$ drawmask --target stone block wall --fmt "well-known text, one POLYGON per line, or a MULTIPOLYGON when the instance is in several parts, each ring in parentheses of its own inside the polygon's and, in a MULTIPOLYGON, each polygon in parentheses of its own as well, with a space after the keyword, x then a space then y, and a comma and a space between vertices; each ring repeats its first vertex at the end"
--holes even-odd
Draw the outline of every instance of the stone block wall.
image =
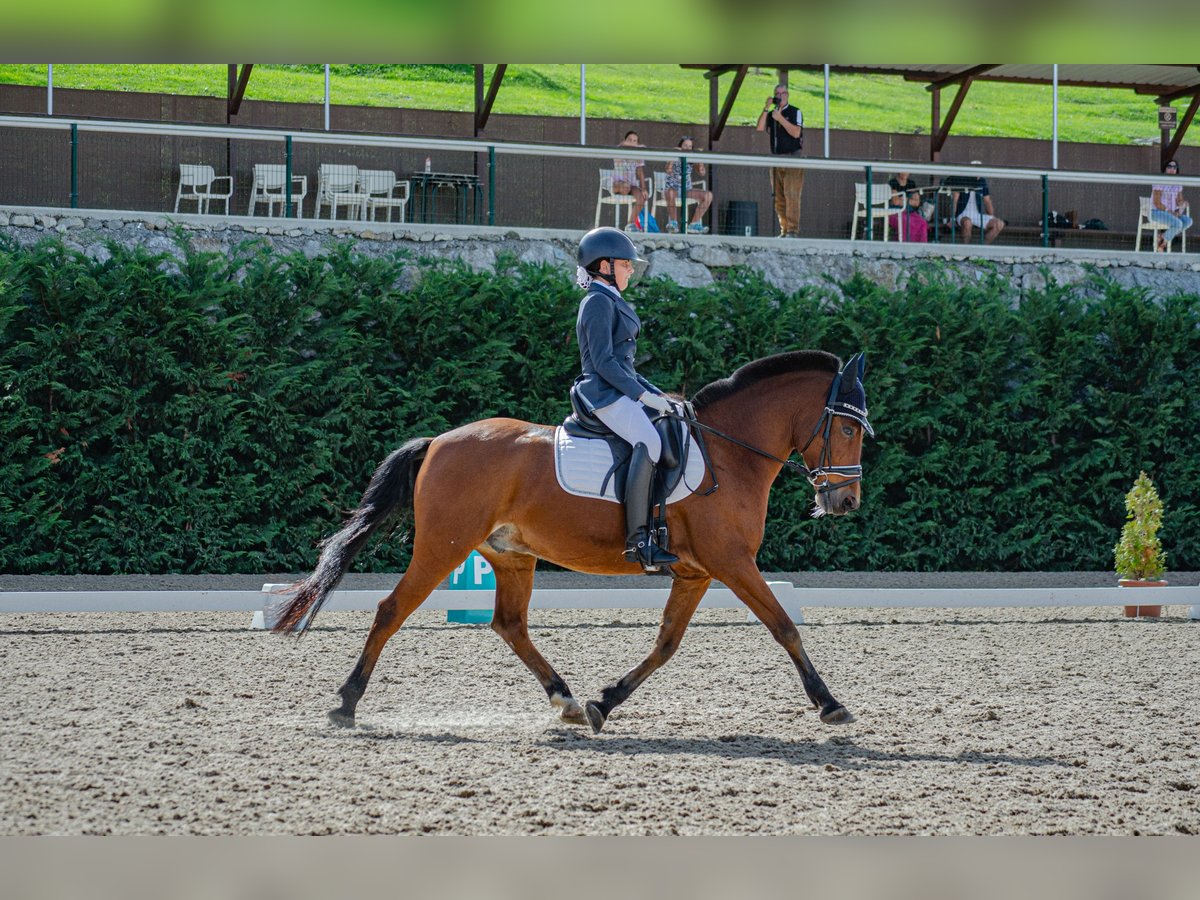
MULTIPOLYGON (((996 270, 1025 289, 1035 289, 1050 281, 1076 283, 1096 269, 1120 284, 1144 288, 1161 297, 1178 293, 1200 293, 1200 255, 1179 253, 1163 254, 1030 248, 936 245, 707 236, 662 235, 635 241, 648 263, 647 277, 667 277, 686 287, 703 287, 722 277, 733 266, 745 266, 760 272, 769 283, 790 292, 811 285, 839 295, 837 284, 859 273, 888 288, 903 287, 921 261, 941 262, 948 277, 968 281, 982 279, 996 270)), ((522 261, 560 266, 566 275, 573 275, 579 231, 463 226, 340 222, 187 215, 153 215, 87 210, 0 207, 0 232, 24 246, 55 236, 69 247, 101 260, 109 257, 109 241, 181 257, 174 233, 180 228, 196 250, 224 253, 245 240, 259 240, 281 253, 302 252, 311 258, 328 252, 338 243, 352 241, 363 254, 380 255, 403 252, 418 260, 459 260, 477 271, 493 269, 500 254, 512 254, 522 261)))

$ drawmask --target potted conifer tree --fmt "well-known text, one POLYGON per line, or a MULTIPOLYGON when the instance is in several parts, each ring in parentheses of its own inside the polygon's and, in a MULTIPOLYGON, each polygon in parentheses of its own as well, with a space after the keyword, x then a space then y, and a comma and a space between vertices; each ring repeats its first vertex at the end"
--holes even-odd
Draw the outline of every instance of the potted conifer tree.
MULTIPOLYGON (((1158 587, 1168 585, 1164 579, 1166 554, 1157 535, 1162 523, 1163 505, 1151 480, 1143 470, 1124 499, 1128 518, 1122 529, 1119 542, 1115 547, 1115 569, 1121 587, 1132 588, 1158 587)), ((1140 604, 1124 606, 1126 617, 1148 616, 1156 617, 1161 615, 1161 604, 1140 604)))

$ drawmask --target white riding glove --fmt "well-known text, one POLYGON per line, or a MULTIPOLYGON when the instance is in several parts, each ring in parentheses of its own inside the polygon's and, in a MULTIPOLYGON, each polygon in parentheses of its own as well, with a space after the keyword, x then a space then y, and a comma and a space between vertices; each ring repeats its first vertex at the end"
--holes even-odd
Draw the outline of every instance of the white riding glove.
POLYGON ((673 407, 671 403, 665 396, 646 391, 638 398, 638 402, 660 413, 668 413, 672 411, 673 407))

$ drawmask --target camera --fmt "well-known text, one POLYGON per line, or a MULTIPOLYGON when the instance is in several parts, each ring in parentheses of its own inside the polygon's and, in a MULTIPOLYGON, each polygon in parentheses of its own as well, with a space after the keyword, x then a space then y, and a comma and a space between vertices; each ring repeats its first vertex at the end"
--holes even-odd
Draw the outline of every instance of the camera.
POLYGON ((775 96, 771 96, 768 100, 773 107, 778 107, 780 103, 780 98, 775 96))

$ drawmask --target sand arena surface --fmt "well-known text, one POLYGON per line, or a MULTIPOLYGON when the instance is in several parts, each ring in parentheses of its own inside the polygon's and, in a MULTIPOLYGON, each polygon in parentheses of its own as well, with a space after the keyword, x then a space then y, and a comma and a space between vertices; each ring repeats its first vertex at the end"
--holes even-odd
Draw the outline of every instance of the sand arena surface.
MULTIPOLYGON (((740 610, 699 611, 675 657, 611 715, 601 735, 559 722, 533 676, 487 626, 447 625, 443 613, 418 611, 387 646, 359 710, 359 728, 335 729, 324 717, 363 646, 371 614, 327 611, 301 642, 252 630, 244 613, 5 614, 0 622, 0 834, 92 834, 822 834, 1200 834, 1200 697, 1195 676, 1200 624, 1185 621, 1183 607, 1167 607, 1162 621, 1127 621, 1116 607, 1060 609, 904 610, 813 609, 801 631, 808 652, 833 692, 859 719, 839 728, 820 724, 784 651, 740 610)), ((641 660, 652 646, 659 616, 656 610, 532 611, 530 634, 582 702, 641 660)))

